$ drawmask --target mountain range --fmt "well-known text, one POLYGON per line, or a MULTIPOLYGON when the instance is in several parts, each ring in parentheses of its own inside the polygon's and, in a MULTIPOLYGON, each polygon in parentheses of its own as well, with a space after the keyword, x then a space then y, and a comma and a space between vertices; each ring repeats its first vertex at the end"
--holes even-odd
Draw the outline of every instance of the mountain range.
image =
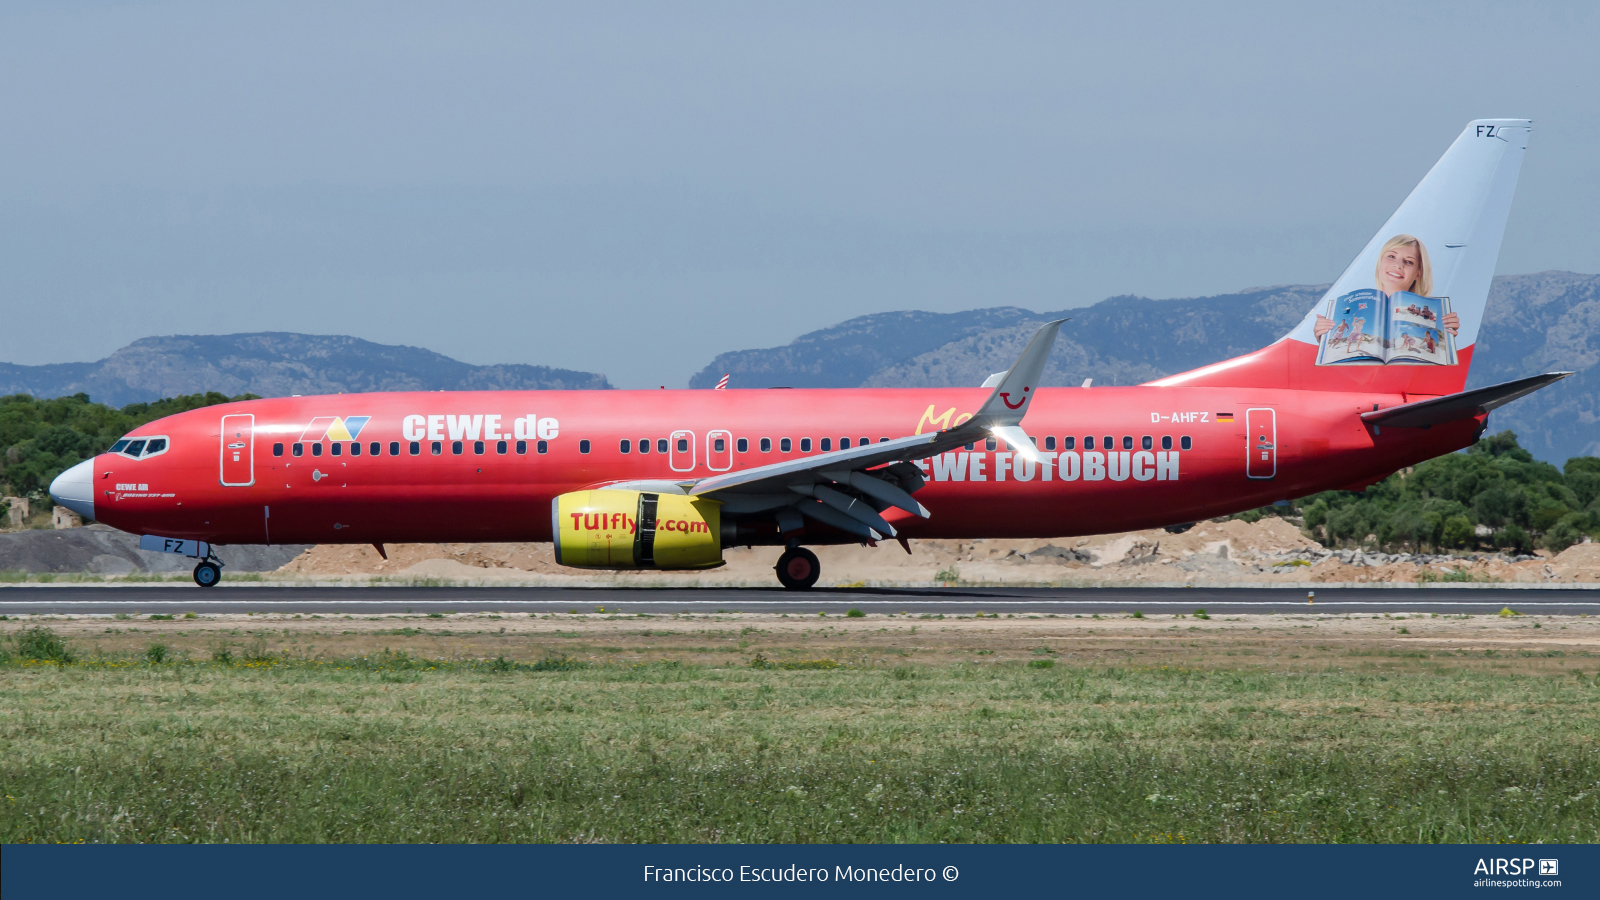
POLYGON ((0 363, 0 395, 22 393, 48 398, 86 392, 93 400, 115 406, 213 390, 232 396, 248 392, 262 396, 416 390, 610 389, 604 375, 532 365, 470 365, 421 348, 383 345, 351 337, 269 332, 213 336, 191 335, 143 338, 96 362, 26 366, 0 363))
MULTIPOLYGON (((1089 377, 1102 386, 1136 384, 1255 350, 1285 335, 1326 291, 1327 284, 1259 288, 1218 296, 1164 300, 1119 295, 1089 307, 1040 313, 1013 306, 949 313, 902 311, 863 316, 801 336, 785 346, 722 353, 690 380, 690 388, 711 388, 727 372, 731 387, 975 386, 1009 366, 1041 322, 1067 317, 1045 374, 1044 385, 1077 385, 1089 377)), ((25 393, 46 398, 84 392, 114 406, 206 391, 267 396, 392 390, 609 389, 604 375, 532 365, 470 365, 421 348, 382 345, 346 336, 259 333, 215 336, 168 336, 141 339, 97 362, 25 366, 0 363, 0 394, 25 393)), ((1468 383, 1470 389, 1547 371, 1570 370, 1576 375, 1493 413, 1490 428, 1515 430, 1522 445, 1542 459, 1559 464, 1576 455, 1600 455, 1600 276, 1552 271, 1495 278, 1468 383)))
MULTIPOLYGON (((978 386, 991 373, 1006 370, 1041 322, 1067 317, 1042 382, 1050 386, 1079 385, 1088 377, 1103 385, 1136 384, 1249 352, 1284 336, 1321 297, 1329 285, 1264 287, 1218 296, 1162 300, 1120 295, 1085 308, 1039 313, 1011 306, 952 313, 896 312, 867 315, 801 336, 787 346, 722 353, 691 379, 690 388, 709 388, 726 373, 731 387, 978 386)), ((1600 276, 1550 271, 1495 278, 1467 386, 1471 389, 1548 371, 1571 370, 1576 375, 1493 413, 1490 428, 1515 430, 1524 448, 1557 465, 1574 456, 1600 455, 1600 276)))

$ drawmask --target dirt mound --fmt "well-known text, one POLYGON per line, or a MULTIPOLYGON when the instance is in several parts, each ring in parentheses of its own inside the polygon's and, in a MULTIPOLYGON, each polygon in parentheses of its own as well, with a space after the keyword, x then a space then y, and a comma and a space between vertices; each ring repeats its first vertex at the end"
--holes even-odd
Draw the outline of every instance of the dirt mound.
MULTIPOLYGON (((1496 555, 1457 558, 1326 549, 1283 518, 1266 518, 1252 524, 1239 520, 1200 523, 1182 534, 1156 530, 1063 539, 913 541, 910 556, 892 542, 873 547, 854 545, 814 548, 823 566, 823 585, 963 583, 1017 584, 1222 583, 1415 583, 1428 580, 1555 583, 1600 582, 1600 544, 1579 544, 1552 559, 1543 556, 1515 561, 1496 555)), ((653 584, 693 586, 772 585, 780 547, 728 548, 722 568, 695 572, 616 572, 576 570, 556 565, 550 543, 456 544, 386 544, 387 561, 370 546, 321 545, 308 550, 278 570, 284 575, 325 578, 397 577, 492 582, 653 584)))

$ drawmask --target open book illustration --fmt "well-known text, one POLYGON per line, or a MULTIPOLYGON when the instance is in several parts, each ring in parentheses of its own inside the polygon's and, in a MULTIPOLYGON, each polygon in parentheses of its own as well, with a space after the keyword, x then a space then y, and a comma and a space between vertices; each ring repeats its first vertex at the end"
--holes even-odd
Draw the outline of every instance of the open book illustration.
POLYGON ((1453 336, 1440 326, 1450 309, 1448 297, 1424 297, 1406 291, 1385 295, 1374 288, 1350 292, 1331 301, 1326 316, 1334 325, 1321 338, 1317 364, 1420 364, 1453 365, 1457 362, 1453 336))

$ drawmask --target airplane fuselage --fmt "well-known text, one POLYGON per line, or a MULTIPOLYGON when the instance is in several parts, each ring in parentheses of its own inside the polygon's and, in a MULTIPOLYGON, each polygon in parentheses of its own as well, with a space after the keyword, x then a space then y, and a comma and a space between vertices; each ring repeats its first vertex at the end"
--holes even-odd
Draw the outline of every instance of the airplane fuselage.
MULTIPOLYGON (((160 436, 169 442, 163 452, 142 458, 107 452, 93 462, 93 518, 125 531, 230 544, 551 541, 551 500, 563 493, 628 481, 685 482, 872 442, 956 426, 983 403, 989 391, 975 389, 889 389, 374 393, 266 399, 199 409, 152 422, 130 433, 129 440, 160 436)), ((895 526, 908 538, 1063 537, 1181 524, 1325 490, 1363 486, 1404 466, 1467 446, 1482 432, 1484 416, 1424 429, 1370 427, 1358 414, 1407 402, 1407 395, 1252 388, 1135 387, 1040 388, 1022 426, 1041 450, 1041 460, 1029 464, 1002 442, 984 442, 917 462, 927 482, 915 497, 933 512, 930 518, 903 517, 895 526)), ((860 540, 808 520, 802 540, 814 544, 860 540)), ((779 543, 775 532, 741 532, 735 543, 779 543)))

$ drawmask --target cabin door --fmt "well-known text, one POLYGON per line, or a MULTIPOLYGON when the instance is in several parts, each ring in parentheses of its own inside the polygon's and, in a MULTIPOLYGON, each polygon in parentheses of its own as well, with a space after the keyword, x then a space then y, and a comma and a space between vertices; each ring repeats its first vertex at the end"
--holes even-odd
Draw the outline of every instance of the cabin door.
POLYGON ((707 467, 713 471, 723 472, 732 469, 732 444, 733 440, 730 432, 723 430, 714 430, 707 433, 707 467))
POLYGON ((673 432, 669 440, 669 460, 670 468, 675 472, 689 472, 694 469, 696 457, 696 435, 691 431, 682 430, 673 432))
POLYGON ((1252 479, 1273 479, 1276 473, 1278 446, 1275 411, 1270 408, 1251 408, 1246 411, 1247 439, 1247 476, 1252 479))
POLYGON ((253 414, 226 415, 221 419, 220 482, 223 486, 250 486, 254 484, 253 469, 253 414))

